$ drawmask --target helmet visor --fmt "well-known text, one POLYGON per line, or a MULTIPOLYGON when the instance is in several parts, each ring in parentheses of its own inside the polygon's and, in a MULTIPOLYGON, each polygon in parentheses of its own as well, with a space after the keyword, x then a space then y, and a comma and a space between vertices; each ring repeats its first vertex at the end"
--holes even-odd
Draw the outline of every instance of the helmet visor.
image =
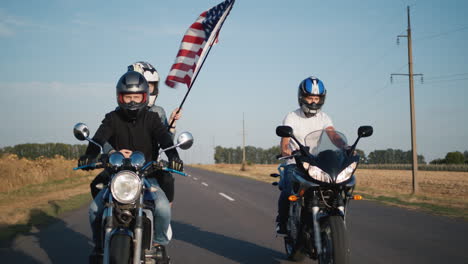
POLYGON ((145 93, 120 93, 118 98, 118 102, 121 104, 130 104, 132 103, 137 104, 146 103, 147 99, 147 94, 145 93))

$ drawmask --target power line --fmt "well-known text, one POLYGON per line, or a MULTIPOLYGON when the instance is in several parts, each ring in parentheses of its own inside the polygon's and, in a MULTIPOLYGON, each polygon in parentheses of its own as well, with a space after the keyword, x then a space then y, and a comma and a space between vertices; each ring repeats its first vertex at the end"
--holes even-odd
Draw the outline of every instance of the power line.
MULTIPOLYGON (((391 46, 383 52, 383 55, 382 55, 375 60, 374 61, 373 63, 365 64, 367 65, 363 68, 362 72, 367 72, 369 68, 374 67, 380 63, 383 62, 386 57, 397 50, 398 49, 394 46, 391 46)), ((401 31, 399 35, 403 34, 406 31, 401 31)))
POLYGON ((425 82, 425 83, 430 84, 436 83, 449 82, 453 82, 465 80, 468 80, 468 78, 461 78, 459 79, 439 80, 429 82, 425 82))
POLYGON ((458 73, 460 74, 455 74, 445 75, 437 76, 429 78, 426 78, 426 80, 442 79, 444 79, 450 77, 460 76, 464 75, 468 75, 468 73, 458 73))
POLYGON ((436 34, 427 36, 420 38, 415 39, 418 41, 422 40, 426 40, 436 38, 441 36, 448 35, 448 34, 464 30, 468 29, 468 26, 464 26, 461 28, 456 29, 454 30, 446 31, 436 34))

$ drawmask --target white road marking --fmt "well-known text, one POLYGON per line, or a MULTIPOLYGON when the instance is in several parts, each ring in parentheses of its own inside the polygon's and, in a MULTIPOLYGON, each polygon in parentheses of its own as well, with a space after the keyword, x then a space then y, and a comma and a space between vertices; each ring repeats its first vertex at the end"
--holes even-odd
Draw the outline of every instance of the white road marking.
POLYGON ((201 183, 201 184, 207 187, 208 187, 208 184, 204 182, 201 183))
POLYGON ((193 178, 194 180, 198 180, 198 178, 194 177, 193 178))
POLYGON ((234 199, 223 193, 219 193, 220 195, 227 199, 231 201, 236 201, 234 199))

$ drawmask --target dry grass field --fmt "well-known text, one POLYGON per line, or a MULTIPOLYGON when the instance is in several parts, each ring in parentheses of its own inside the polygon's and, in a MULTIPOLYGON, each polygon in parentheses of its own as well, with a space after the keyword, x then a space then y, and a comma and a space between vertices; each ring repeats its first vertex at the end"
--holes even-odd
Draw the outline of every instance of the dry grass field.
POLYGON ((15 155, 8 155, 0 158, 0 212, 0 227, 16 224, 21 224, 28 221, 31 209, 45 209, 58 201, 66 200, 81 194, 89 193, 89 184, 97 172, 72 171, 72 168, 76 166, 76 161, 66 160, 60 156, 50 159, 46 159, 40 158, 33 161, 25 159, 20 159, 15 155))
POLYGON ((83 171, 73 171, 72 168, 76 165, 76 161, 65 160, 62 156, 57 156, 53 159, 39 158, 36 160, 29 160, 24 158, 20 159, 14 154, 4 156, 0 160, 0 178, 2 183, 0 186, 0 192, 10 192, 31 184, 39 184, 54 180, 59 180, 81 175, 81 176, 89 174, 83 171))
MULTIPOLYGON (((460 216, 468 220, 468 172, 430 171, 419 171, 418 175, 420 191, 417 195, 411 195, 412 189, 412 172, 409 170, 383 170, 359 169, 356 171, 357 183, 356 191, 364 196, 364 199, 375 199, 384 201, 396 205, 410 208, 428 210, 439 214, 460 216), (450 210, 442 210, 446 208, 450 210)), ((208 170, 251 178, 261 181, 270 182, 276 181, 274 178, 269 177, 270 173, 277 173, 277 165, 256 165, 246 166, 246 171, 240 171, 240 164, 228 164, 196 165, 189 165, 208 170)))

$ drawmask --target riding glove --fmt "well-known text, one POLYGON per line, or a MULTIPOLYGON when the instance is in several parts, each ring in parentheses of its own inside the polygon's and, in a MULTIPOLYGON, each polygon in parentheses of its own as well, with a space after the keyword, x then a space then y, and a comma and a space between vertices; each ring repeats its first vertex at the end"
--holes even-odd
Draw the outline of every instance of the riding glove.
MULTIPOLYGON (((78 163, 78 167, 91 164, 96 162, 96 158, 88 155, 83 155, 79 158, 78 163)), ((92 168, 83 168, 83 170, 89 170, 92 168)))
POLYGON ((169 165, 168 167, 175 170, 179 171, 183 171, 183 161, 179 158, 171 158, 169 161, 169 165))

